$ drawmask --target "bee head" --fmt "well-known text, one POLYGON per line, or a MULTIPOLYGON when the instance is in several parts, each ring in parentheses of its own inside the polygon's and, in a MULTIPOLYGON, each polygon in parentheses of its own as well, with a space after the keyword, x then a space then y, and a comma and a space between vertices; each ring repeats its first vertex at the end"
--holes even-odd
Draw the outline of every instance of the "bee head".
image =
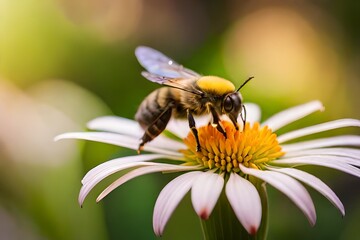
MULTIPOLYGON (((243 107, 245 112, 245 110, 244 106, 243 106, 241 94, 240 95, 239 91, 242 87, 246 85, 246 83, 250 81, 253 77, 249 77, 237 90, 237 91, 230 93, 226 95, 225 96, 222 103, 222 110, 225 114, 229 116, 230 119, 233 123, 236 129, 238 129, 237 118, 238 117, 243 107)), ((246 115, 243 119, 243 115, 242 118, 245 125, 246 117, 246 115)))
POLYGON ((226 95, 225 96, 222 103, 222 109, 225 114, 229 116, 230 119, 233 123, 236 128, 237 128, 237 118, 242 108, 242 99, 240 93, 237 92, 233 92, 226 95))

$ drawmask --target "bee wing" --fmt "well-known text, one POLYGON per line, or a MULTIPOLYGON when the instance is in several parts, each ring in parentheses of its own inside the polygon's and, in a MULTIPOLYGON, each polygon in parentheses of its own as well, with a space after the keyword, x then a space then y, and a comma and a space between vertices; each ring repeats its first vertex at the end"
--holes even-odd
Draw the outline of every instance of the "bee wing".
POLYGON ((185 68, 181 65, 176 62, 158 51, 149 47, 144 46, 140 46, 135 49, 135 54, 140 64, 150 73, 155 74, 161 76, 172 78, 187 78, 200 77, 199 74, 189 69, 185 68))
POLYGON ((195 94, 202 95, 202 92, 199 90, 195 88, 191 87, 191 85, 184 84, 183 85, 184 81, 191 80, 188 78, 175 78, 162 76, 144 71, 142 72, 142 76, 143 76, 149 80, 156 83, 174 88, 175 88, 189 92, 195 94))

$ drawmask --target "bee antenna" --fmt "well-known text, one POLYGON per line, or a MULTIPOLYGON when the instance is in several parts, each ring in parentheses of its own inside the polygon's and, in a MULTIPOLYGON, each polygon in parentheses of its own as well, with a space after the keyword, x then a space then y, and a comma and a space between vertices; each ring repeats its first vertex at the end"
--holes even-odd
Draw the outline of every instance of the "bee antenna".
POLYGON ((237 92, 244 86, 252 79, 255 77, 252 77, 254 76, 250 77, 237 89, 237 92))

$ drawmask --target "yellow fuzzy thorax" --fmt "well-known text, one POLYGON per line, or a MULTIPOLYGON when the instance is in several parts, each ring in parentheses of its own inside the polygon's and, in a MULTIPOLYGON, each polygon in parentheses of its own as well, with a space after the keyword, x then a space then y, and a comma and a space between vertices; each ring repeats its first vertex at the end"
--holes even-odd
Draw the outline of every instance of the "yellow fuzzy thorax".
POLYGON ((202 91, 207 92, 216 93, 214 94, 223 95, 235 91, 235 87, 232 82, 222 78, 214 76, 202 76, 197 82, 197 84, 202 91))

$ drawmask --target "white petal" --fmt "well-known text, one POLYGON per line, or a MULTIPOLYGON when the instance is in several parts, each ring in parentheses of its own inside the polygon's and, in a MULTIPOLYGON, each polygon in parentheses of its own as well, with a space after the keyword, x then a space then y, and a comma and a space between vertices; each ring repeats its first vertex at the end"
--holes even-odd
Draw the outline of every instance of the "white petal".
POLYGON ((150 142, 146 143, 145 147, 144 145, 144 150, 153 149, 166 149, 178 152, 181 149, 187 149, 187 146, 182 142, 171 139, 162 135, 160 135, 158 136, 150 142))
POLYGON ((122 170, 122 165, 132 163, 150 161, 156 159, 167 158, 169 157, 165 155, 155 154, 145 154, 143 155, 137 155, 118 158, 107 161, 101 164, 100 164, 89 171, 88 172, 81 181, 83 185, 90 181, 91 181, 100 174, 104 174, 107 171, 114 171, 112 170, 118 171, 115 169, 121 168, 122 170))
MULTIPOLYGON (((308 157, 319 159, 323 159, 329 161, 336 161, 353 165, 359 167, 360 167, 360 155, 350 154, 346 152, 340 152, 336 151, 337 155, 333 154, 331 150, 329 150, 326 153, 326 149, 321 149, 323 151, 319 154, 313 154, 309 155, 305 154, 299 154, 294 156, 290 156, 286 155, 287 156, 280 159, 283 160, 296 158, 303 157, 310 158, 308 157)), ((321 150, 320 149, 316 149, 319 150, 321 150)))
POLYGON ((287 174, 288 175, 301 181, 310 186, 316 190, 328 199, 335 207, 339 209, 339 210, 343 216, 345 215, 345 211, 344 207, 342 203, 335 193, 323 182, 318 178, 306 172, 297 169, 291 168, 278 168, 268 167, 269 170, 276 171, 287 174))
POLYGON ((316 223, 316 214, 314 205, 312 200, 309 194, 305 188, 297 181, 291 177, 284 174, 278 172, 268 171, 263 171, 255 169, 247 168, 241 164, 240 168, 243 173, 248 174, 263 180, 263 181, 267 182, 271 185, 276 188, 290 198, 300 209, 305 215, 309 221, 312 226, 316 223))
POLYGON ((188 122, 182 119, 177 119, 171 118, 166 128, 168 130, 173 133, 177 136, 182 139, 186 137, 188 134, 190 130, 188 122))
MULTIPOLYGON (((250 123, 251 125, 256 122, 260 122, 261 118, 261 111, 260 107, 256 104, 252 103, 245 103, 246 113, 246 121, 250 123)), ((240 122, 242 121, 240 117, 239 115, 238 122, 240 122)))
POLYGON ((80 205, 82 206, 83 203, 86 197, 93 188, 101 181, 112 174, 122 170, 135 167, 148 166, 153 166, 158 165, 161 163, 145 162, 130 162, 132 163, 123 164, 110 168, 106 168, 102 170, 104 171, 99 172, 95 175, 94 175, 85 182, 81 188, 80 191, 78 199, 80 205))
MULTIPOLYGON (((119 117, 111 116, 103 116, 105 117, 100 117, 93 120, 88 123, 88 128, 93 130, 111 132, 118 133, 124 135, 133 137, 138 140, 144 135, 144 131, 137 122, 129 119, 119 117)), ((172 140, 163 135, 159 135, 154 139, 146 145, 150 146, 155 147, 160 147, 175 150, 184 149, 187 147, 181 142, 172 140)))
POLYGON ((297 138, 313 134, 339 128, 348 127, 360 127, 360 120, 352 119, 341 119, 333 121, 332 121, 320 124, 319 124, 304 128, 289 132, 277 137, 279 143, 281 143, 297 138))
MULTIPOLYGON (((106 132, 72 132, 70 133, 66 133, 59 135, 55 138, 55 141, 63 139, 80 139, 93 141, 111 144, 132 149, 137 150, 140 142, 140 140, 130 136, 127 136, 114 133, 106 132)), ((156 153, 166 154, 174 156, 181 156, 183 155, 173 150, 167 150, 164 145, 162 146, 154 146, 150 144, 145 145, 143 150, 156 153)), ((169 142, 169 146, 172 146, 170 140, 169 142)))
POLYGON ((71 133, 66 133, 59 135, 55 138, 55 141, 66 139, 79 139, 93 141, 110 144, 124 147, 132 149, 137 149, 137 147, 140 142, 139 140, 132 137, 118 134, 114 133, 104 132, 69 132, 71 133))
POLYGON ((353 166, 347 163, 348 162, 341 161, 343 159, 340 157, 332 156, 327 159, 322 156, 307 156, 303 157, 297 157, 285 159, 282 159, 271 161, 271 164, 290 166, 311 165, 323 166, 326 167, 336 169, 341 171, 355 176, 360 177, 360 169, 353 166), (338 159, 339 161, 335 161, 338 159))
POLYGON ((238 219, 250 235, 254 235, 257 231, 260 225, 261 221, 262 213, 261 200, 259 195, 255 187, 247 180, 232 172, 226 186, 225 191, 230 204, 236 215, 238 219))
POLYGON ((196 180, 192 188, 191 195, 192 203, 195 210, 199 217, 203 219, 208 219, 213 210, 220 195, 224 184, 224 178, 218 174, 210 172, 203 172, 196 180))
POLYGON ((139 138, 141 137, 144 131, 143 130, 137 122, 129 119, 113 116, 102 116, 104 117, 99 117, 92 120, 87 124, 88 128, 94 130, 100 131, 104 131, 118 133, 139 138))
POLYGON ((283 151, 286 152, 291 152, 303 150, 307 149, 311 149, 327 147, 338 146, 350 146, 359 147, 360 145, 360 136, 352 135, 341 135, 343 136, 339 136, 323 138, 314 140, 304 141, 291 144, 285 144, 281 145, 283 151))
POLYGON ((118 179, 111 184, 100 194, 96 200, 98 202, 101 200, 116 188, 130 180, 139 176, 151 173, 157 172, 176 171, 176 172, 181 171, 185 171, 198 170, 199 168, 195 166, 193 167, 189 166, 185 166, 166 164, 160 164, 160 163, 154 166, 142 167, 129 172, 118 179))
POLYGON ((284 158, 293 157, 303 156, 308 155, 319 155, 336 156, 340 156, 347 157, 360 160, 360 150, 358 149, 344 148, 320 148, 318 149, 313 149, 303 150, 292 152, 287 152, 284 158))
MULTIPOLYGON (((187 119, 179 119, 171 118, 166 128, 168 130, 176 135, 182 139, 186 137, 187 137, 190 131, 189 124, 187 119)), ((211 120, 211 116, 208 114, 200 116, 194 116, 194 118, 196 125, 197 128, 204 126, 206 126, 211 120)))
POLYGON ((305 104, 296 106, 285 110, 274 115, 261 124, 263 126, 267 125, 273 131, 275 131, 288 124, 304 117, 316 111, 322 111, 324 108, 321 102, 319 101, 312 101, 305 104))
POLYGON ((187 192, 189 191, 195 180, 202 172, 190 172, 181 175, 173 180, 165 186, 159 195, 155 204, 153 218, 153 227, 154 231, 157 236, 161 236, 168 221, 173 212, 187 192))
MULTIPOLYGON (((194 116, 195 122, 196 122, 196 126, 197 128, 205 126, 209 124, 210 121, 211 123, 212 117, 210 114, 206 114, 204 115, 198 116, 194 116)), ((188 126, 188 123, 187 124, 188 126)))

